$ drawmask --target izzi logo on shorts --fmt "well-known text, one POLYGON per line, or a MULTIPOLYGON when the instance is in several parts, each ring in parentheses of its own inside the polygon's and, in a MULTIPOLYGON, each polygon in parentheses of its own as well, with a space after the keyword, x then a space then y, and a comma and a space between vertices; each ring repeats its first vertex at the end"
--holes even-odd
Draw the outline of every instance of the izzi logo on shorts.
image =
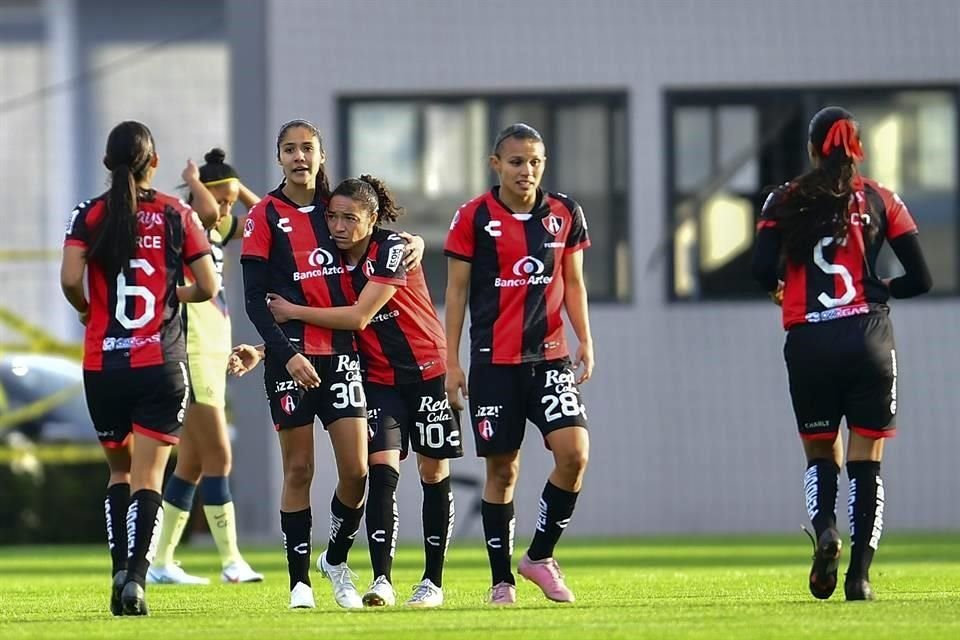
POLYGON ((485 406, 479 406, 475 407, 475 419, 480 419, 475 422, 478 435, 485 440, 490 441, 496 432, 497 420, 502 409, 502 405, 487 405, 485 406))

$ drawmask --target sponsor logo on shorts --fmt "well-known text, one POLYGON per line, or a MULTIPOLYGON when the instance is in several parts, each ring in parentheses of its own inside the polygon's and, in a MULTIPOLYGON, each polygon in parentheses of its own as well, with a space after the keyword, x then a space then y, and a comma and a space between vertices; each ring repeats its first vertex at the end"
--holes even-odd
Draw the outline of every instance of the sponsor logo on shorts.
POLYGON ((440 400, 430 396, 421 396, 418 411, 421 414, 425 414, 427 423, 442 423, 453 418, 450 408, 449 400, 445 397, 440 400))

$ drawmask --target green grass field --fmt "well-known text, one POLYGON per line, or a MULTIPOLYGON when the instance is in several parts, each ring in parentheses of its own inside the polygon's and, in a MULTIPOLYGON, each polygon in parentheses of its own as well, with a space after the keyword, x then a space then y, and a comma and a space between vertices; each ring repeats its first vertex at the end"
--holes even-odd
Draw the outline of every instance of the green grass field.
MULTIPOLYGON (((0 639, 65 638, 207 639, 332 637, 424 640, 431 637, 496 640, 519 638, 705 638, 938 638, 960 637, 960 535, 890 535, 884 538, 871 578, 879 599, 871 603, 846 603, 841 588, 830 601, 815 601, 805 589, 810 544, 800 532, 793 536, 566 541, 558 557, 579 600, 573 606, 548 603, 533 584, 519 582, 517 607, 493 610, 483 604, 489 580, 485 553, 478 542, 456 541, 451 549, 445 581, 446 604, 442 609, 421 611, 398 608, 347 612, 335 608, 328 583, 313 574, 318 609, 288 611, 287 574, 280 546, 245 550, 248 561, 268 577, 262 585, 162 586, 148 589, 150 618, 112 618, 107 609, 109 585, 107 551, 100 547, 0 547, 0 639)), ((398 550, 393 580, 402 599, 419 577, 421 551, 413 545, 398 550)), ((213 549, 184 549, 180 557, 188 571, 217 578, 219 566, 213 549)), ((364 586, 370 577, 365 548, 357 548, 351 558, 364 586)))

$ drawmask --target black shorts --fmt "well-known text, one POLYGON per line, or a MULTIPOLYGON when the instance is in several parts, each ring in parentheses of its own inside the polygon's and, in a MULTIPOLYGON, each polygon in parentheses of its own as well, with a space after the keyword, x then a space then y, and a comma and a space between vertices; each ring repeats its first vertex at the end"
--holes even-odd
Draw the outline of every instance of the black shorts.
POLYGON ((123 447, 133 431, 166 443, 175 444, 179 441, 179 435, 188 403, 190 384, 185 362, 169 362, 161 365, 133 368, 98 371, 84 370, 84 390, 89 413, 102 446, 112 448, 123 447))
POLYGON ((892 326, 886 312, 876 311, 866 315, 792 327, 787 335, 784 350, 788 373, 790 392, 801 439, 835 439, 842 416, 846 418, 848 428, 867 437, 892 437, 896 433, 895 421, 897 409, 897 363, 892 326))
POLYGON ((286 370, 286 363, 268 357, 265 361, 264 382, 272 419, 277 430, 313 424, 315 416, 321 421, 325 428, 341 418, 364 418, 366 414, 366 401, 362 382, 358 355, 354 353, 319 356, 306 356, 314 367, 320 379, 320 386, 313 389, 304 389, 297 384, 286 370))
POLYGON ((365 384, 368 401, 368 428, 369 440, 368 449, 370 453, 399 449, 402 458, 406 457, 409 448, 426 457, 438 459, 462 458, 463 452, 459 411, 451 410, 444 389, 445 375, 421 382, 389 386, 369 382, 365 384))
POLYGON ((478 364, 470 366, 468 386, 472 425, 479 457, 520 450, 528 418, 538 427, 544 437, 558 429, 572 426, 587 427, 587 417, 569 358, 559 360, 513 365, 478 364))

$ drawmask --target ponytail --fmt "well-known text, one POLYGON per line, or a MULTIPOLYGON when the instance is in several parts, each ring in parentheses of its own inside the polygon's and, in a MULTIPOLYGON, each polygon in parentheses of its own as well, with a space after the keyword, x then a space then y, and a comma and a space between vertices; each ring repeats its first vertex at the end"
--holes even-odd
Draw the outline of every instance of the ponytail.
POLYGON ((138 183, 145 179, 154 156, 154 147, 152 135, 147 127, 139 122, 127 121, 115 126, 108 138, 103 163, 111 173, 110 186, 106 196, 105 215, 98 226, 89 251, 89 261, 98 263, 110 276, 118 273, 126 266, 136 250, 138 196, 138 183))

